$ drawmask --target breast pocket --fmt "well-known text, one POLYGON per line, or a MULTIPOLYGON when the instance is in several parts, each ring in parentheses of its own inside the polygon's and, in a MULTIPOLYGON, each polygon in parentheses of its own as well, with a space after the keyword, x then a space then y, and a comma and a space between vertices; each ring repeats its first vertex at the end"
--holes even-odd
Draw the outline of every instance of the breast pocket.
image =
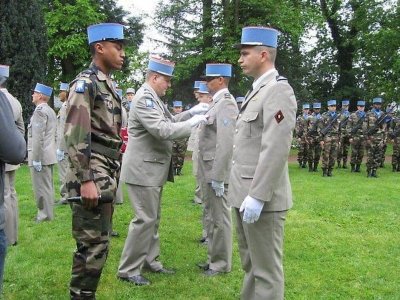
POLYGON ((103 87, 98 87, 98 92, 95 98, 94 105, 94 110, 98 110, 102 115, 102 121, 107 124, 110 125, 114 125, 115 123, 114 108, 114 104, 113 97, 110 91, 107 89, 103 87))
POLYGON ((243 115, 242 119, 243 123, 243 130, 244 136, 248 138, 257 136, 261 134, 261 132, 257 124, 257 120, 259 113, 257 112, 247 112, 243 115))

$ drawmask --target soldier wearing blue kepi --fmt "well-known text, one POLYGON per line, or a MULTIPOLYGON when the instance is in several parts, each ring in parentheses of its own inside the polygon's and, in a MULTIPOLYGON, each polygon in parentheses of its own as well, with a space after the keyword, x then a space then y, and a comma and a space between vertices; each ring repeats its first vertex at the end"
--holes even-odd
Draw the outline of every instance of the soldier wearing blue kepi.
POLYGON ((236 118, 238 114, 238 110, 236 102, 234 98, 230 93, 228 89, 229 82, 232 75, 232 66, 229 64, 213 64, 207 63, 206 68, 205 77, 207 82, 207 86, 212 96, 213 101, 207 114, 209 116, 208 123, 199 126, 198 139, 198 170, 197 175, 202 187, 204 204, 209 207, 209 212, 210 216, 207 235, 208 237, 208 258, 206 264, 200 264, 200 268, 204 269, 204 275, 209 276, 213 276, 231 271, 232 259, 232 236, 231 211, 227 201, 228 185, 230 173, 232 156, 233 138, 236 118))
POLYGON ((237 220, 236 224, 240 255, 243 269, 245 273, 240 297, 244 300, 250 299, 257 300, 277 300, 284 299, 283 249, 284 224, 287 212, 292 206, 292 195, 288 169, 288 158, 296 120, 297 102, 293 91, 286 78, 280 76, 275 67, 275 61, 277 50, 278 31, 272 28, 260 27, 244 27, 242 31, 241 43, 237 46, 240 50, 240 57, 238 61, 245 75, 253 77, 252 89, 247 93, 245 102, 243 103, 235 125, 232 165, 229 187, 228 199, 237 220))
POLYGON ((109 239, 113 209, 113 203, 99 202, 99 197, 115 200, 120 167, 120 149, 122 142, 120 135, 121 121, 121 100, 115 89, 110 75, 112 71, 121 69, 125 58, 123 24, 103 23, 89 26, 87 32, 92 61, 88 69, 81 72, 70 85, 65 130, 65 141, 70 160, 70 167, 67 173, 67 188, 69 196, 81 196, 81 203, 72 203, 72 233, 76 243, 76 249, 73 256, 71 280, 69 285, 71 299, 95 299, 96 291, 108 253, 109 239))
POLYGON ((67 191, 65 178, 69 164, 69 159, 67 150, 65 144, 64 134, 66 115, 67 103, 66 101, 68 97, 69 84, 61 82, 59 89, 59 98, 62 103, 57 115, 57 142, 56 140, 57 148, 56 153, 58 164, 58 170, 60 186, 60 195, 61 197, 57 204, 68 204, 67 199, 67 191))
POLYGON ((381 106, 383 101, 382 98, 378 97, 373 99, 373 109, 367 113, 366 118, 365 130, 365 134, 367 141, 367 147, 368 151, 367 156, 367 177, 377 177, 377 170, 381 164, 381 160, 383 148, 386 138, 386 129, 387 123, 382 119, 383 115, 383 111, 381 110, 381 106))
POLYGON ((236 96, 236 101, 239 111, 241 108, 241 106, 245 99, 246 98, 242 96, 238 96, 237 98, 236 96))
POLYGON ((350 115, 347 128, 347 132, 350 138, 349 141, 351 145, 351 158, 350 162, 351 166, 351 172, 360 172, 361 165, 364 155, 366 143, 364 134, 365 126, 366 114, 364 110, 365 108, 365 100, 357 100, 357 111, 350 115))
POLYGON ((32 95, 32 101, 36 107, 28 127, 28 161, 31 171, 32 182, 38 210, 36 218, 36 222, 48 221, 54 218, 53 210, 54 202, 53 169, 53 165, 57 163, 56 154, 56 135, 57 119, 55 111, 47 104, 53 92, 52 88, 41 83, 37 83, 32 95))
POLYGON ((308 154, 308 158, 309 172, 317 172, 321 153, 321 147, 320 142, 318 136, 318 130, 319 122, 322 116, 320 112, 321 108, 321 103, 317 102, 312 104, 313 112, 307 119, 307 141, 309 149, 308 154))
POLYGON ((348 152, 350 144, 349 140, 350 136, 348 134, 347 128, 350 115, 349 108, 350 100, 344 99, 346 100, 342 100, 342 107, 339 120, 340 120, 340 131, 341 133, 339 143, 337 159, 337 167, 339 168, 341 167, 345 169, 347 168, 348 152))
POLYGON ((308 103, 304 103, 302 107, 303 109, 303 113, 297 117, 296 122, 296 126, 295 130, 298 143, 299 150, 298 151, 298 155, 297 159, 299 164, 299 167, 304 168, 306 168, 306 163, 307 165, 309 147, 308 146, 307 135, 309 112, 310 106, 308 103))
POLYGON ((167 180, 173 182, 172 158, 172 140, 189 137, 192 128, 202 122, 206 122, 207 116, 198 114, 205 113, 210 105, 201 103, 178 115, 172 116, 160 98, 165 96, 167 90, 171 85, 171 80, 175 64, 167 60, 152 57, 149 61, 146 77, 146 81, 138 91, 132 103, 128 121, 128 145, 123 158, 121 173, 121 180, 125 182, 130 200, 136 214, 130 224, 128 234, 121 256, 118 271, 118 278, 136 285, 149 285, 150 281, 141 274, 144 268, 152 272, 164 274, 174 274, 174 270, 166 269, 158 259, 160 255, 160 242, 158 232, 161 214, 161 199, 163 187, 167 180))

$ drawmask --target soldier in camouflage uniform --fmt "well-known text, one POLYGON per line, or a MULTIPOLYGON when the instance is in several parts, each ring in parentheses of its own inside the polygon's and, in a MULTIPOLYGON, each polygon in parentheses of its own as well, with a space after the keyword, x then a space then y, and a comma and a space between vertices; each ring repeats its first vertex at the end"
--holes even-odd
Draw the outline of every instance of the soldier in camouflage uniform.
POLYGON ((391 120, 389 132, 389 136, 391 139, 393 144, 392 165, 392 171, 395 172, 399 172, 400 170, 400 116, 398 112, 397 113, 397 114, 393 116, 392 120, 391 120))
POLYGON ((349 145, 350 147, 350 143, 349 141, 350 137, 348 134, 347 127, 350 114, 349 109, 348 111, 349 107, 350 101, 346 99, 342 101, 342 109, 340 113, 340 131, 341 133, 337 158, 337 164, 338 168, 343 167, 345 170, 347 167, 348 153, 349 145))
POLYGON ((299 167, 304 168, 306 168, 306 166, 308 158, 308 153, 307 130, 307 120, 309 116, 309 113, 310 105, 306 103, 304 104, 303 105, 303 113, 297 117, 295 130, 298 143, 299 147, 297 161, 298 159, 299 167))
MULTIPOLYGON (((392 107, 389 104, 386 109, 386 116, 384 122, 386 123, 385 130, 385 136, 388 137, 389 133, 390 126, 393 116, 393 115, 391 112, 392 107)), ((382 147, 380 163, 379 167, 382 168, 384 168, 384 164, 386 155, 387 145, 387 139, 385 139, 382 147)))
POLYGON ((70 286, 71 299, 94 299, 101 273, 107 257, 113 207, 112 203, 98 203, 99 195, 115 198, 120 166, 120 147, 122 142, 119 135, 121 124, 121 100, 115 89, 112 81, 109 75, 112 70, 118 70, 122 68, 125 55, 123 47, 123 26, 119 24, 103 24, 88 26, 88 37, 92 58, 92 62, 88 69, 80 73, 70 85, 65 128, 65 138, 67 150, 70 158, 70 168, 67 174, 67 188, 69 196, 81 196, 82 203, 72 203, 72 233, 77 245, 73 258, 72 275, 70 286))
POLYGON ((307 141, 309 146, 308 157, 309 172, 314 171, 312 172, 317 172, 321 153, 321 147, 320 142, 318 136, 318 130, 319 122, 321 118, 320 109, 321 111, 321 103, 313 103, 313 111, 312 115, 308 117, 307 122, 307 141))
MULTIPOLYGON (((179 176, 182 175, 182 170, 184 163, 185 156, 188 144, 188 138, 183 138, 185 139, 174 140, 173 142, 172 153, 172 160, 174 176, 175 175, 179 176)), ((173 115, 177 115, 183 111, 182 101, 174 101, 173 104, 173 115)))
POLYGON ((386 127, 387 123, 382 120, 384 112, 381 109, 382 102, 382 98, 373 98, 373 109, 367 113, 366 120, 365 133, 367 140, 368 147, 367 170, 367 177, 377 177, 377 170, 379 166, 380 166, 383 148, 386 138, 386 127))
POLYGON ((363 159, 365 148, 365 142, 364 131, 366 115, 364 111, 365 107, 365 101, 359 100, 357 103, 357 111, 351 114, 349 118, 347 129, 348 136, 350 137, 349 141, 351 145, 351 158, 350 162, 351 166, 351 172, 360 172, 360 167, 363 159))
POLYGON ((330 177, 332 176, 332 170, 334 166, 337 155, 338 145, 340 138, 340 115, 336 111, 336 100, 328 100, 328 111, 323 114, 319 123, 319 127, 318 129, 320 141, 322 149, 322 163, 323 177, 327 176, 330 177))

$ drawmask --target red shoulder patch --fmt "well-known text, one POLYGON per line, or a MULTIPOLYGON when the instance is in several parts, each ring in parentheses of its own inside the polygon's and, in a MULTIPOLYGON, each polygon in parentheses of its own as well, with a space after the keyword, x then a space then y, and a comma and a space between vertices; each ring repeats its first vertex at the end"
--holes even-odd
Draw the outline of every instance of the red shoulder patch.
POLYGON ((281 110, 279 110, 275 115, 275 120, 276 120, 278 124, 284 119, 284 116, 281 110))

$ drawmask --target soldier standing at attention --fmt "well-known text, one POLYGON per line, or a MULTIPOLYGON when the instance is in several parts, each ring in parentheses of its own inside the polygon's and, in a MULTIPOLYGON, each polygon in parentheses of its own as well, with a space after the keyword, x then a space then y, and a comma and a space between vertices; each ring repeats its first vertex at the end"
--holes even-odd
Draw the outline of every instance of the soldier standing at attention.
POLYGON ((207 114, 209 117, 207 124, 203 124, 199 126, 198 138, 198 147, 199 151, 198 164, 198 177, 201 184, 204 197, 203 200, 206 206, 208 206, 210 215, 207 234, 208 240, 208 259, 205 265, 200 265, 206 276, 213 276, 231 271, 232 255, 232 235, 231 212, 229 205, 227 203, 228 183, 230 174, 232 154, 233 140, 236 118, 238 114, 238 110, 236 102, 234 98, 230 93, 228 89, 229 82, 232 75, 232 66, 229 64, 206 64, 206 75, 207 86, 212 96, 213 101, 207 114))
MULTIPOLYGON (((172 156, 172 160, 174 175, 179 176, 183 175, 182 173, 182 169, 184 164, 185 156, 188 144, 188 138, 183 138, 185 139, 181 139, 175 140, 173 141, 172 156)), ((173 101, 173 111, 172 115, 176 115, 182 113, 183 109, 182 101, 173 101)))
POLYGON ((332 176, 332 170, 334 166, 337 155, 338 145, 340 138, 340 115, 336 111, 336 100, 329 100, 327 104, 328 104, 328 112, 325 112, 322 116, 319 125, 319 134, 320 142, 322 149, 322 163, 323 177, 327 176, 330 177, 332 176))
POLYGON ((70 291, 71 299, 94 299, 101 273, 107 257, 113 208, 113 203, 98 203, 99 195, 107 195, 115 199, 120 166, 120 147, 122 142, 119 134, 121 126, 121 100, 116 91, 110 76, 111 70, 121 70, 125 58, 123 26, 119 24, 104 23, 89 26, 87 30, 92 61, 88 69, 81 72, 71 84, 69 93, 65 131, 65 141, 70 160, 70 167, 67 174, 67 188, 69 196, 81 196, 82 203, 72 203, 72 232, 77 247, 73 256, 72 273, 70 284, 70 291))
POLYGON ((381 110, 381 106, 383 101, 382 98, 373 98, 373 106, 372 110, 367 113, 366 118, 365 136, 366 136, 368 146, 367 171, 367 177, 377 177, 377 170, 380 166, 383 148, 384 143, 386 138, 386 127, 387 123, 382 119, 383 115, 383 111, 381 110))
POLYGON ((128 88, 126 91, 126 100, 127 106, 125 107, 129 113, 129 111, 132 103, 132 101, 135 95, 135 89, 132 88, 128 88))
POLYGON ((308 154, 308 158, 309 172, 314 171, 312 172, 317 172, 321 153, 321 147, 320 142, 318 136, 318 130, 319 122, 322 116, 320 112, 321 108, 321 104, 320 102, 312 104, 313 109, 313 113, 308 117, 307 122, 307 138, 309 149, 308 154))
POLYGON ((58 167, 60 186, 60 192, 61 198, 58 203, 61 204, 68 204, 67 199, 67 191, 65 179, 66 174, 69 164, 69 160, 67 150, 65 145, 64 132, 67 105, 66 101, 68 96, 69 83, 60 83, 60 87, 59 98, 62 103, 59 111, 57 115, 57 147, 56 154, 58 163, 58 167))
POLYGON ((292 140, 292 133, 295 127, 296 120, 297 102, 293 91, 286 78, 280 77, 275 67, 275 60, 277 52, 277 45, 278 31, 272 28, 260 27, 244 27, 242 31, 239 64, 245 74, 254 78, 252 88, 248 93, 237 118, 234 136, 232 166, 230 179, 229 202, 233 209, 236 220, 240 257, 245 274, 240 297, 244 300, 250 299, 265 300, 279 300, 284 299, 283 248, 284 224, 287 212, 292 206, 292 195, 288 169, 288 158, 292 140))
POLYGON ((309 114, 310 105, 308 103, 304 103, 306 104, 303 104, 303 113, 297 117, 296 122, 296 126, 295 130, 298 142, 299 147, 297 161, 298 159, 299 167, 302 168, 306 168, 306 164, 308 159, 308 153, 307 130, 307 126, 309 114))
POLYGON ((121 180, 126 183, 128 194, 136 215, 130 224, 128 234, 121 256, 117 276, 122 280, 138 285, 149 285, 150 281, 141 275, 143 267, 155 273, 174 274, 173 270, 166 269, 158 259, 160 252, 160 243, 158 231, 161 211, 161 199, 163 187, 167 180, 173 181, 172 158, 172 140, 189 137, 192 127, 207 120, 206 116, 197 114, 207 112, 209 104, 200 103, 189 110, 175 116, 172 116, 160 98, 164 96, 171 83, 172 74, 174 69, 174 63, 169 61, 156 58, 151 58, 149 62, 146 77, 146 81, 138 91, 133 101, 128 121, 128 146, 123 159, 121 174, 121 180))
POLYGON ((53 210, 54 202, 53 169, 53 165, 57 163, 56 154, 56 137, 57 117, 53 109, 48 105, 53 89, 43 84, 37 83, 32 95, 32 101, 36 107, 28 127, 28 162, 30 167, 32 182, 38 210, 36 220, 36 222, 48 221, 54 218, 53 210))
POLYGON ((349 107, 350 101, 346 99, 342 101, 342 109, 340 113, 340 131, 341 133, 339 143, 337 159, 337 164, 338 168, 343 167, 341 168, 347 169, 348 151, 350 145, 349 138, 350 138, 348 134, 347 127, 350 114, 349 109, 348 111, 349 107))
POLYGON ((392 171, 395 172, 399 172, 400 170, 400 118, 399 111, 396 111, 391 121, 390 126, 389 135, 391 139, 393 144, 392 165, 392 171))
MULTIPOLYGON (((16 171, 19 167, 19 163, 18 165, 5 164, 4 189, 4 199, 5 225, 4 229, 7 239, 7 243, 10 245, 16 245, 18 238, 18 200, 15 188, 15 177, 16 171)), ((24 136, 25 130, 22 112, 22 107, 19 101, 11 95, 5 87, 5 83, 9 76, 9 66, 5 65, 0 65, 0 90, 7 99, 12 109, 14 121, 22 135, 24 136)))
POLYGON ((366 114, 364 110, 365 108, 365 100, 357 100, 357 111, 351 114, 349 118, 347 129, 348 135, 350 137, 349 141, 351 145, 351 158, 350 162, 351 166, 351 172, 360 172, 360 167, 364 156, 365 146, 365 139, 364 135, 365 125, 365 120, 366 114))

